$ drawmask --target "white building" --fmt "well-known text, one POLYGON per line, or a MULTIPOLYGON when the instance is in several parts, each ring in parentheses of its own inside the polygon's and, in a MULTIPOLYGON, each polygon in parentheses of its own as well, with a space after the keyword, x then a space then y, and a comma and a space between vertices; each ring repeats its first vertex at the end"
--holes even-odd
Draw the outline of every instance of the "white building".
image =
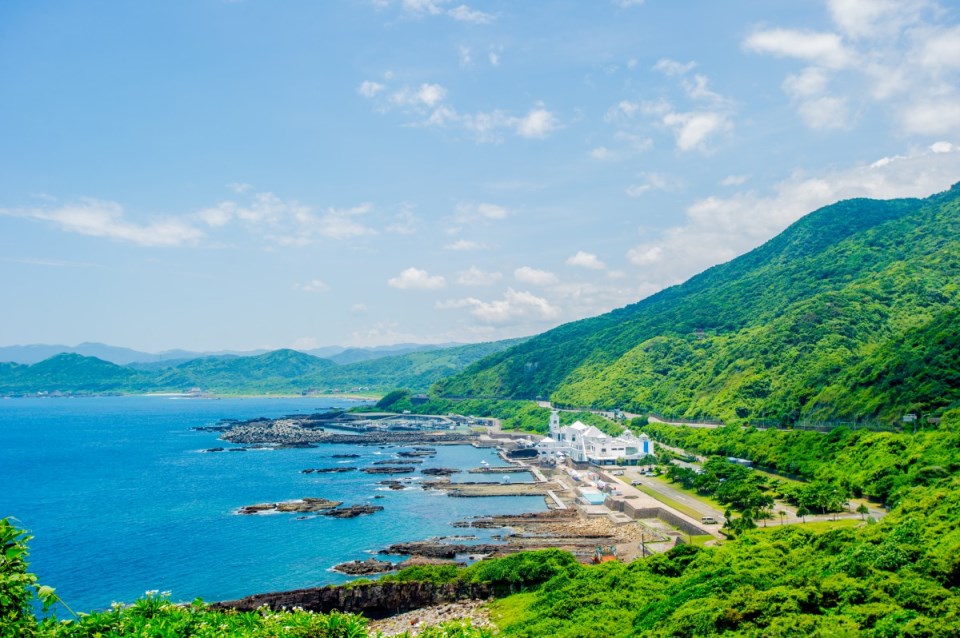
POLYGON ((645 456, 654 454, 654 442, 643 433, 638 437, 627 428, 619 437, 611 437, 594 426, 588 426, 579 421, 570 426, 560 427, 559 412, 554 411, 550 418, 549 437, 541 439, 536 445, 540 459, 561 462, 567 457, 576 462, 598 465, 610 465, 635 462, 645 456))

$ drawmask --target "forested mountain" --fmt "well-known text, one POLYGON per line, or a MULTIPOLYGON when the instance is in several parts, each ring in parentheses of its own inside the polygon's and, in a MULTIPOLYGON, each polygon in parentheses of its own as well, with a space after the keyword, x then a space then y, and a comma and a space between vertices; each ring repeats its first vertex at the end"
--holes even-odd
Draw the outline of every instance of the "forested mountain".
POLYGON ((876 417, 890 419, 909 411, 929 412, 960 403, 958 315, 960 296, 960 190, 960 186, 926 199, 875 200, 859 199, 840 202, 811 213, 759 248, 632 305, 598 317, 567 324, 482 360, 435 387, 444 396, 531 398, 543 396, 562 404, 729 418, 766 418, 789 421, 804 417, 876 417))
POLYGON ((254 356, 215 356, 188 360, 172 367, 153 368, 141 365, 122 366, 77 354, 60 354, 33 365, 0 363, 0 394, 30 394, 42 392, 84 393, 170 391, 183 391, 196 387, 219 393, 298 393, 311 390, 348 390, 356 388, 388 390, 399 386, 423 391, 439 379, 457 372, 481 358, 516 344, 520 340, 513 340, 415 352, 344 365, 293 350, 277 350, 254 356))

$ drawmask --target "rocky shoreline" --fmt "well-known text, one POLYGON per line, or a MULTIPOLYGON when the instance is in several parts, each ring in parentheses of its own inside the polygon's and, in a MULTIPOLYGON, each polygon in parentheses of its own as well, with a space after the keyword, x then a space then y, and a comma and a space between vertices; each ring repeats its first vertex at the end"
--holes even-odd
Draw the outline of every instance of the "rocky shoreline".
MULTIPOLYGON (((220 432, 222 440, 239 445, 312 447, 316 445, 340 443, 366 445, 399 444, 411 445, 434 444, 461 444, 476 440, 479 436, 473 432, 429 431, 381 431, 350 433, 330 432, 322 427, 330 420, 321 415, 308 415, 301 417, 285 417, 277 419, 255 419, 247 421, 227 421, 217 425, 193 428, 197 430, 220 432)), ((404 455, 409 458, 431 456, 437 452, 429 448, 415 448, 404 455)))

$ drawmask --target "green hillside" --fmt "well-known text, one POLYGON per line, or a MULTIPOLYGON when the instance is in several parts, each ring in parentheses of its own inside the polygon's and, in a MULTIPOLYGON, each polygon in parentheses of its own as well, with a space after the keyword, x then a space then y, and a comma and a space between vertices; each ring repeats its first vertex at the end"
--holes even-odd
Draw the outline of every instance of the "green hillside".
POLYGON ((460 374, 438 384, 437 391, 445 396, 531 398, 543 396, 562 404, 728 418, 763 418, 790 421, 800 418, 857 417, 893 418, 907 411, 935 411, 960 402, 955 380, 960 356, 955 329, 960 289, 960 185, 925 200, 847 200, 813 212, 756 250, 641 301, 599 317, 563 325, 518 346, 482 360, 460 374))
POLYGON ((154 368, 139 366, 120 366, 95 358, 72 354, 62 354, 32 365, 0 364, 0 394, 32 394, 40 392, 57 392, 82 394, 163 391, 183 391, 196 387, 215 393, 300 393, 305 391, 361 388, 382 392, 399 386, 419 391, 425 390, 438 380, 462 370, 472 362, 521 342, 512 340, 409 353, 344 365, 293 350, 284 349, 253 356, 218 356, 193 359, 172 367, 154 368))

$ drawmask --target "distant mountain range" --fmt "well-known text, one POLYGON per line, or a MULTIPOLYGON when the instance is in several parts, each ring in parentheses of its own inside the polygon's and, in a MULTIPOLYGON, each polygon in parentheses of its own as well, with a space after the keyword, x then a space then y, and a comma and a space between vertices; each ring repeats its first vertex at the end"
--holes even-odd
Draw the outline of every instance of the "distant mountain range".
POLYGON ((561 326, 483 359, 459 374, 438 383, 437 392, 452 397, 548 398, 568 406, 620 407, 633 412, 658 411, 679 416, 792 422, 798 419, 877 418, 892 421, 910 413, 925 415, 960 406, 960 183, 948 191, 925 199, 848 200, 814 211, 759 248, 623 309, 561 326))
MULTIPOLYGON (((85 394, 104 393, 182 392, 195 388, 214 393, 231 394, 294 393, 367 390, 380 391, 401 387, 417 391, 427 390, 436 381, 459 371, 475 361, 522 341, 511 340, 448 347, 408 345, 366 350, 362 349, 342 350, 330 360, 287 349, 246 356, 226 353, 192 358, 134 362, 124 365, 76 352, 62 352, 32 364, 8 362, 0 363, 0 395, 29 395, 41 393, 85 394)), ((88 352, 101 348, 101 352, 129 358, 143 353, 97 344, 80 344, 88 352)))
MULTIPOLYGON (((193 359, 215 356, 237 356, 248 357, 268 353, 267 349, 244 351, 229 350, 200 352, 177 349, 152 353, 95 342, 85 342, 75 346, 37 344, 5 346, 0 347, 0 362, 24 364, 35 364, 59 354, 77 354, 88 357, 94 357, 117 365, 150 364, 149 368, 171 367, 193 359)), ((340 364, 352 363, 416 352, 455 347, 463 344, 455 343, 433 344, 411 344, 407 343, 363 348, 336 346, 329 346, 301 351, 314 356, 327 359, 340 364)))

